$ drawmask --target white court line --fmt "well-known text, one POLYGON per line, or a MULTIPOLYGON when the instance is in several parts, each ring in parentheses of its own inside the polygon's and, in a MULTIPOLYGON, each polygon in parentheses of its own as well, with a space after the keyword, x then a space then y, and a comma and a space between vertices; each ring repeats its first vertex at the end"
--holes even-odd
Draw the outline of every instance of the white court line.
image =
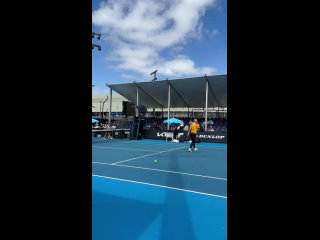
POLYGON ((92 162, 93 164, 110 165, 114 166, 125 167, 141 169, 155 171, 165 172, 178 174, 194 176, 199 177, 205 178, 209 178, 214 179, 227 181, 227 179, 225 178, 215 177, 203 175, 194 174, 188 173, 180 172, 165 170, 149 168, 140 167, 127 165, 112 164, 108 163, 96 162, 92 162))
POLYGON ((91 147, 98 148, 113 149, 128 150, 144 151, 151 152, 157 152, 154 150, 149 150, 137 149, 127 148, 123 148, 109 147, 94 146, 91 147))
POLYGON ((145 157, 154 155, 162 153, 171 151, 180 149, 185 148, 186 148, 184 145, 183 147, 177 148, 172 149, 158 152, 151 154, 146 155, 138 157, 125 160, 116 162, 111 164, 112 165, 114 165, 120 163, 129 161, 145 157))
POLYGON ((165 188, 177 190, 182 191, 195 193, 209 196, 222 198, 227 199, 227 197, 225 196, 218 195, 206 193, 200 192, 184 189, 177 188, 166 186, 154 184, 142 182, 130 180, 117 178, 103 176, 99 175, 94 175, 94 174, 91 176, 97 177, 110 179, 114 179, 117 180, 130 182, 142 184, 153 186, 165 188))

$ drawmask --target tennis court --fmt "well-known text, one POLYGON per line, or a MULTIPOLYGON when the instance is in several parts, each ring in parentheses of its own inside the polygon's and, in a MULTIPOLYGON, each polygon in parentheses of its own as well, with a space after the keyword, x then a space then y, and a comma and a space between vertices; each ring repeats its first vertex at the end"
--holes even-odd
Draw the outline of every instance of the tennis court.
POLYGON ((189 143, 176 143, 159 140, 142 140, 110 139, 104 142, 103 138, 98 141, 93 141, 92 148, 92 223, 94 240, 107 239, 123 239, 127 240, 134 239, 156 239, 160 240, 167 239, 208 239, 225 240, 227 236, 227 144, 201 143, 197 145, 199 150, 195 152, 188 152, 189 143))

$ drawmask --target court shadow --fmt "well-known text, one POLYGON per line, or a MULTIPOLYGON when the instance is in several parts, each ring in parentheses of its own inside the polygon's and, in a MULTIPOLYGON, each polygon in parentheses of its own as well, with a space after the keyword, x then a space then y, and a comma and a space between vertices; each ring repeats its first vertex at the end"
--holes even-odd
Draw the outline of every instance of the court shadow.
MULTIPOLYGON (((161 227, 158 239, 160 240, 173 239, 193 240, 196 239, 191 219, 190 212, 186 196, 187 192, 171 189, 167 189, 165 195, 165 199, 163 204, 161 207, 161 227)), ((168 174, 167 185, 168 186, 176 185, 182 188, 184 187, 183 179, 180 174, 168 174)), ((176 154, 174 151, 170 155, 169 169, 174 169, 175 171, 179 171, 179 166, 176 154)))
POLYGON ((107 194, 99 192, 92 192, 92 239, 97 240, 131 240, 140 239, 140 237, 159 215, 161 211, 161 206, 158 204, 153 204, 149 203, 107 194))

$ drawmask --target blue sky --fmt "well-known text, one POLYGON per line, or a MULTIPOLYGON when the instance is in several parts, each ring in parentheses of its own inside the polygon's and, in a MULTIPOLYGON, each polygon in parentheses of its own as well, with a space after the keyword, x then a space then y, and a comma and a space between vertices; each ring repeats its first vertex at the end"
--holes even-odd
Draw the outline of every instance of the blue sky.
POLYGON ((106 83, 120 83, 146 81, 152 80, 150 73, 157 69, 157 80, 185 78, 196 76, 223 74, 227 73, 227 0, 102 0, 92 0, 92 31, 103 34, 100 41, 95 38, 91 41, 102 46, 102 51, 92 50, 92 71, 93 95, 97 95, 109 93, 106 83))

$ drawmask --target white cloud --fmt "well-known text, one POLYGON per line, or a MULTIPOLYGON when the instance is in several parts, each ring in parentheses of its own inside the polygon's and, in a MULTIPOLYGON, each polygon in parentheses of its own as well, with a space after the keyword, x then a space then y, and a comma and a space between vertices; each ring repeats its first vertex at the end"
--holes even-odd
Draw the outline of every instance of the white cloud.
POLYGON ((121 74, 120 77, 126 79, 132 80, 134 81, 138 81, 140 80, 136 77, 132 75, 126 74, 121 74))
POLYGON ((183 73, 189 75, 200 75, 204 73, 211 74, 216 70, 208 66, 200 67, 196 66, 193 60, 186 56, 169 59, 163 59, 160 55, 163 50, 170 48, 178 48, 185 44, 188 39, 201 37, 203 29, 201 18, 204 14, 206 9, 214 4, 217 0, 164 0, 160 1, 156 0, 134 0, 130 1, 122 0, 110 0, 101 4, 99 9, 93 12, 93 22, 99 29, 113 49, 112 53, 108 58, 116 63, 115 68, 123 70, 127 70, 140 73, 141 75, 149 74, 155 67, 164 74, 168 76, 179 76, 183 73))
POLYGON ((188 58, 184 57, 181 57, 164 63, 163 66, 159 67, 161 71, 165 74, 169 76, 176 76, 180 77, 184 75, 205 75, 203 74, 211 75, 215 73, 217 71, 213 68, 209 67, 200 67, 196 68, 194 62, 188 58))

